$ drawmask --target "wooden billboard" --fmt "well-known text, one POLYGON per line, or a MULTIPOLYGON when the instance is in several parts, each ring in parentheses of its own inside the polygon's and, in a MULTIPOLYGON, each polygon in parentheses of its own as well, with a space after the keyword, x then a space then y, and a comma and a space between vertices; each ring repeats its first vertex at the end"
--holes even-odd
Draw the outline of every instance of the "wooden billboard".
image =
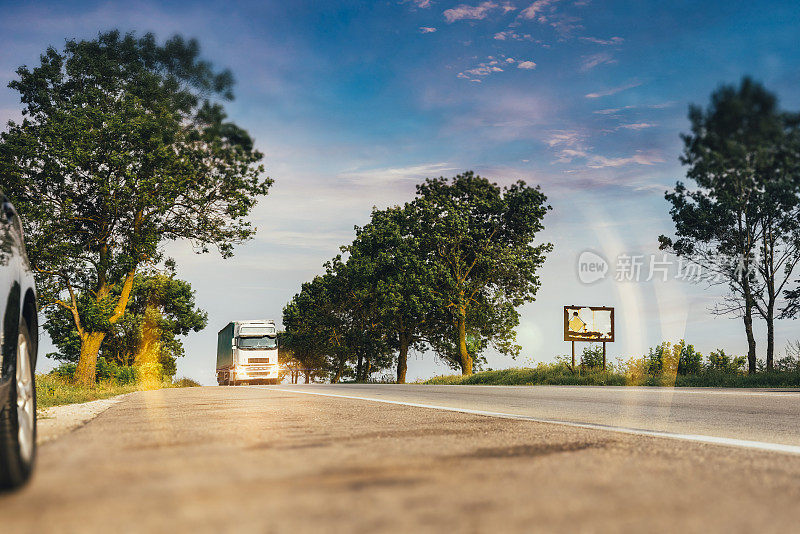
POLYGON ((564 306, 564 341, 603 342, 614 342, 615 333, 614 326, 614 307, 584 306, 564 306))

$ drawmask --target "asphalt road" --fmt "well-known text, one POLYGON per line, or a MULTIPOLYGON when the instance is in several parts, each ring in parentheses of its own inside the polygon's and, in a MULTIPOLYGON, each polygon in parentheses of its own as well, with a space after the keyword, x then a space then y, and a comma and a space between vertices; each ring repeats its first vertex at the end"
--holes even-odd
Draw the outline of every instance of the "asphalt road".
POLYGON ((229 388, 217 387, 161 390, 133 394, 78 429, 42 446, 35 478, 21 492, 0 496, 0 531, 9 532, 483 532, 793 532, 800 523, 800 455, 459 412, 393 403, 404 402, 508 413, 512 409, 541 418, 595 418, 603 424, 678 429, 720 430, 726 421, 751 421, 731 435, 795 443, 797 430, 791 431, 789 421, 797 411, 797 395, 730 395, 675 392, 671 397, 658 390, 621 392, 559 388, 432 388, 417 386, 282 386, 229 388), (384 397, 389 403, 327 395, 384 397), (773 417, 781 429, 770 432, 764 417, 773 417))
MULTIPOLYGON (((784 448, 800 453, 800 390, 623 387, 549 386, 442 386, 361 384, 319 385, 283 385, 282 389, 319 394, 341 395, 450 408, 520 416, 541 420, 606 426, 622 430, 659 432, 701 439, 707 437, 760 442, 766 445, 781 444, 793 446, 784 448)), ((739 443, 743 446, 758 446, 755 444, 739 443)))

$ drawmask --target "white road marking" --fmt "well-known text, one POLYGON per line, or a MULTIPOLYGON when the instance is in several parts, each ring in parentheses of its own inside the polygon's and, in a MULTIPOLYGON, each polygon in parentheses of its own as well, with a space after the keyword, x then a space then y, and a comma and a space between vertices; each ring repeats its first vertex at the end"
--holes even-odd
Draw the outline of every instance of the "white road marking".
POLYGON ((800 454, 800 446, 723 437, 694 434, 686 434, 615 426, 591 423, 585 423, 539 418, 517 414, 417 403, 376 398, 298 390, 280 388, 258 388, 274 391, 368 401, 462 413, 492 417, 520 420, 595 430, 601 430, 636 435, 672 439, 727 446, 792 454, 800 454))
MULTIPOLYGON (((800 396, 800 391, 795 390, 785 391, 769 391, 763 392, 731 389, 727 391, 713 390, 699 390, 680 387, 663 387, 659 386, 647 387, 625 386, 556 386, 560 389, 570 388, 571 389, 585 389, 589 388, 611 393, 644 393, 673 394, 722 395, 745 396, 770 396, 774 397, 789 396, 795 397, 800 396)), ((457 385, 448 384, 444 385, 437 385, 434 387, 450 387, 455 388, 476 387, 480 388, 485 387, 497 387, 477 384, 467 385, 457 385)), ((526 389, 539 387, 544 388, 549 388, 554 386, 501 386, 505 388, 513 388, 526 389)))

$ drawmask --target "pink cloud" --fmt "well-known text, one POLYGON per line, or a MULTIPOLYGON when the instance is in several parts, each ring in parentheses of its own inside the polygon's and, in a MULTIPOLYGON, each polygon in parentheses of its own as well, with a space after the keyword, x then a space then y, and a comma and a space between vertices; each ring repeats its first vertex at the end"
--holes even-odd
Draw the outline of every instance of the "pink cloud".
POLYGON ((522 61, 517 64, 518 68, 522 69, 531 70, 536 68, 536 63, 532 61, 522 61))
MULTIPOLYGON (((537 0, 528 7, 521 12, 520 15, 523 18, 531 20, 537 18, 537 15, 541 13, 545 8, 559 1, 560 0, 537 0)), ((540 20, 540 22, 545 22, 544 20, 540 20)))
POLYGON ((501 7, 493 1, 485 1, 478 5, 472 6, 462 4, 454 8, 445 10, 443 14, 447 22, 451 23, 457 20, 481 20, 486 18, 491 10, 501 7))
POLYGON ((426 34, 424 33, 432 33, 437 31, 438 30, 434 27, 420 27, 420 29, 419 27, 420 33, 426 34))

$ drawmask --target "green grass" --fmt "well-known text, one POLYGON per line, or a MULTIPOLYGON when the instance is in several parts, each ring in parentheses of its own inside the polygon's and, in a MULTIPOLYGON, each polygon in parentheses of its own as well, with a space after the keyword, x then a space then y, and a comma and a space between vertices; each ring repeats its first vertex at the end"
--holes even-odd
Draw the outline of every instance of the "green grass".
POLYGON ((582 374, 573 374, 565 366, 547 366, 541 365, 535 368, 516 368, 503 370, 478 372, 467 376, 453 375, 433 377, 422 384, 437 385, 626 385, 625 376, 609 372, 589 372, 582 374))
MULTIPOLYGON (((42 374, 36 376, 36 385, 37 405, 38 409, 44 409, 54 406, 69 404, 80 403, 107 398, 144 389, 154 389, 153 385, 143 386, 137 383, 119 384, 112 380, 99 381, 94 387, 86 387, 78 385, 66 378, 53 374, 42 374)), ((178 387, 195 387, 201 384, 189 378, 182 378, 171 382, 167 382, 154 386, 163 388, 178 387)))
POLYGON ((42 409, 60 405, 79 403, 112 397, 121 394, 139 390, 136 384, 119 385, 112 381, 103 381, 92 387, 79 386, 64 378, 46 373, 45 375, 37 375, 36 380, 37 408, 42 409))
POLYGON ((759 373, 752 375, 716 372, 704 372, 700 374, 673 377, 655 376, 634 377, 621 373, 611 371, 579 370, 574 374, 566 366, 558 364, 542 364, 534 368, 518 368, 494 371, 485 371, 466 376, 456 375, 445 375, 432 378, 421 383, 428 385, 580 385, 613 386, 639 385, 650 386, 703 387, 751 388, 768 387, 800 387, 800 372, 785 372, 759 373))

